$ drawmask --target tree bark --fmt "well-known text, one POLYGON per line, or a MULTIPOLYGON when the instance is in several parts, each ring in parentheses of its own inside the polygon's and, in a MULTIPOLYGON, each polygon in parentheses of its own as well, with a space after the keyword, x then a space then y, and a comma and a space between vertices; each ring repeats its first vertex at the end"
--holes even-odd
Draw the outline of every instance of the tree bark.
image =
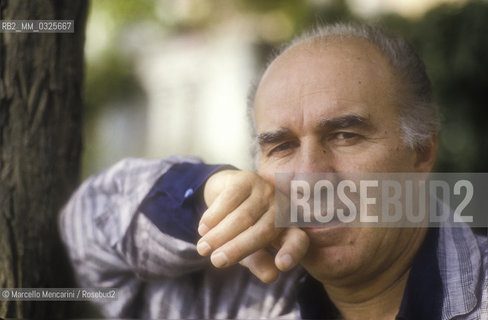
MULTIPOLYGON (((75 21, 75 33, 64 34, 14 33, 0 33, 0 288, 54 288, 74 286, 72 273, 57 231, 57 214, 78 182, 80 169, 81 139, 83 62, 84 31, 88 5, 86 0, 0 0, 0 20, 16 20, 69 19, 75 21)), ((52 302, 0 301, 0 317, 19 318, 64 318, 69 314, 68 303, 52 302)))

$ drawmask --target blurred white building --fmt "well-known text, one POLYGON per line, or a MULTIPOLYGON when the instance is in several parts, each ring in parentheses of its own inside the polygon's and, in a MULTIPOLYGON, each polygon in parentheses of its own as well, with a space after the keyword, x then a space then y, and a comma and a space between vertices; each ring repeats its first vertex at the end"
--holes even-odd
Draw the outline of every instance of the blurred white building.
MULTIPOLYGON (((228 163, 243 169, 250 169, 252 165, 250 153, 250 130, 247 119, 246 110, 248 89, 255 74, 252 31, 246 30, 246 24, 234 21, 228 24, 219 24, 209 30, 170 34, 150 22, 128 27, 118 41, 122 53, 134 61, 137 76, 145 95, 145 100, 123 101, 113 101, 109 108, 102 108, 100 114, 85 134, 84 176, 98 171, 127 156, 159 158, 174 154, 197 156, 210 163, 228 163), (131 108, 129 104, 138 104, 131 108)), ((95 54, 87 51, 88 59, 95 54)), ((98 33, 102 32, 103 28, 97 27, 98 33)))
POLYGON ((241 168, 249 168, 250 162, 249 148, 250 134, 246 117, 247 89, 255 72, 253 63, 252 40, 242 36, 247 34, 241 25, 233 24, 217 29, 210 33, 191 33, 166 38, 162 41, 142 44, 136 57, 138 74, 148 97, 145 155, 151 157, 162 157, 171 154, 196 155, 212 163, 230 163, 241 168))

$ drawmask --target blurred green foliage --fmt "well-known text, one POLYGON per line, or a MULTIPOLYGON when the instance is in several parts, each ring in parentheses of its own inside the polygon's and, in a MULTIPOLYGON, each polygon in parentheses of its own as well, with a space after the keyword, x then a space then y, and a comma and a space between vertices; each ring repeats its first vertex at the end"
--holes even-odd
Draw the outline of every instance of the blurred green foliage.
POLYGON ((119 25, 125 24, 131 21, 146 20, 156 20, 157 18, 155 12, 155 0, 139 0, 135 1, 131 0, 95 0, 91 2, 92 10, 100 10, 109 13, 119 25))
POLYGON ((109 51, 96 62, 87 65, 85 93, 85 110, 87 115, 94 116, 99 110, 99 106, 105 106, 109 105, 111 101, 117 100, 121 100, 138 95, 143 95, 143 91, 134 73, 134 66, 132 60, 127 58, 119 53, 113 51, 109 51))
POLYGON ((279 12, 287 17, 292 22, 293 30, 299 30, 307 25, 308 17, 308 12, 309 6, 305 5, 306 1, 300 0, 266 0, 268 1, 237 0, 239 6, 238 8, 244 12, 253 12, 257 14, 264 14, 272 12, 279 12))
POLYGON ((457 171, 466 171, 479 172, 488 171, 488 124, 487 120, 488 113, 485 99, 488 95, 488 26, 488 3, 484 1, 472 1, 461 7, 457 5, 441 5, 429 11, 417 21, 410 21, 398 16, 390 16, 383 19, 384 25, 406 36, 417 49, 424 61, 433 84, 434 97, 439 106, 442 116, 441 131, 439 137, 439 151, 437 164, 435 169, 440 172, 457 171))

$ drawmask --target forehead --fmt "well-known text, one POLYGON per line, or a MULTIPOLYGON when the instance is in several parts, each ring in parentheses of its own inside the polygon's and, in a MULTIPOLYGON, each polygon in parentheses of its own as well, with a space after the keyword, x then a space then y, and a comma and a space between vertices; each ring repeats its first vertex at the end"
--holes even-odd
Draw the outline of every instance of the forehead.
POLYGON ((287 50, 271 63, 262 78, 255 96, 254 107, 258 132, 261 126, 268 126, 272 123, 295 122, 304 122, 307 118, 340 116, 346 112, 369 116, 376 113, 384 113, 393 104, 396 80, 386 59, 376 48, 364 40, 352 39, 334 39, 313 42, 309 41, 301 43, 287 50))

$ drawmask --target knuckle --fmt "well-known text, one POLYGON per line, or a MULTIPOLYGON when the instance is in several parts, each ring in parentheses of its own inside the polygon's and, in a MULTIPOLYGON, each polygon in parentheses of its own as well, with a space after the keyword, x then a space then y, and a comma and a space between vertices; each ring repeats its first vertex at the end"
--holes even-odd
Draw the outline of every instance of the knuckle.
POLYGON ((249 171, 241 171, 236 177, 236 181, 245 186, 251 187, 256 178, 254 173, 249 171))
POLYGON ((277 233, 277 229, 273 226, 275 225, 266 223, 259 226, 257 231, 266 242, 271 242, 274 238, 275 240, 277 233))
POLYGON ((242 260, 244 253, 243 248, 234 241, 230 241, 232 242, 227 243, 223 249, 223 250, 226 254, 231 264, 235 263, 238 261, 242 260))
POLYGON ((248 258, 250 257, 246 257, 238 262, 242 266, 248 268, 246 269, 251 269, 251 265, 249 260, 248 258))
POLYGON ((278 272, 275 270, 271 268, 259 273, 259 275, 255 274, 262 282, 266 283, 270 283, 274 282, 277 278, 278 276, 278 272))
POLYGON ((263 191, 263 195, 267 198, 273 198, 274 196, 274 187, 271 185, 266 183, 265 187, 263 191))
POLYGON ((216 213, 214 208, 210 207, 212 208, 209 208, 205 211, 200 220, 199 223, 202 223, 210 227, 215 225, 215 217, 214 217, 216 213))
POLYGON ((221 193, 220 198, 221 198, 220 200, 224 203, 230 203, 234 202, 237 197, 237 193, 235 189, 235 187, 236 186, 227 188, 221 193))
POLYGON ((305 232, 301 230, 294 230, 292 229, 281 241, 283 246, 294 249, 292 251, 294 252, 303 253, 307 251, 309 244, 309 239, 305 232))
POLYGON ((254 224, 255 220, 255 218, 250 211, 246 210, 241 210, 243 211, 237 212, 236 217, 236 223, 240 225, 241 226, 246 226, 248 227, 254 224))
POLYGON ((305 232, 304 232, 300 230, 295 230, 297 231, 293 233, 295 238, 296 238, 296 242, 308 244, 309 243, 309 239, 305 232))

